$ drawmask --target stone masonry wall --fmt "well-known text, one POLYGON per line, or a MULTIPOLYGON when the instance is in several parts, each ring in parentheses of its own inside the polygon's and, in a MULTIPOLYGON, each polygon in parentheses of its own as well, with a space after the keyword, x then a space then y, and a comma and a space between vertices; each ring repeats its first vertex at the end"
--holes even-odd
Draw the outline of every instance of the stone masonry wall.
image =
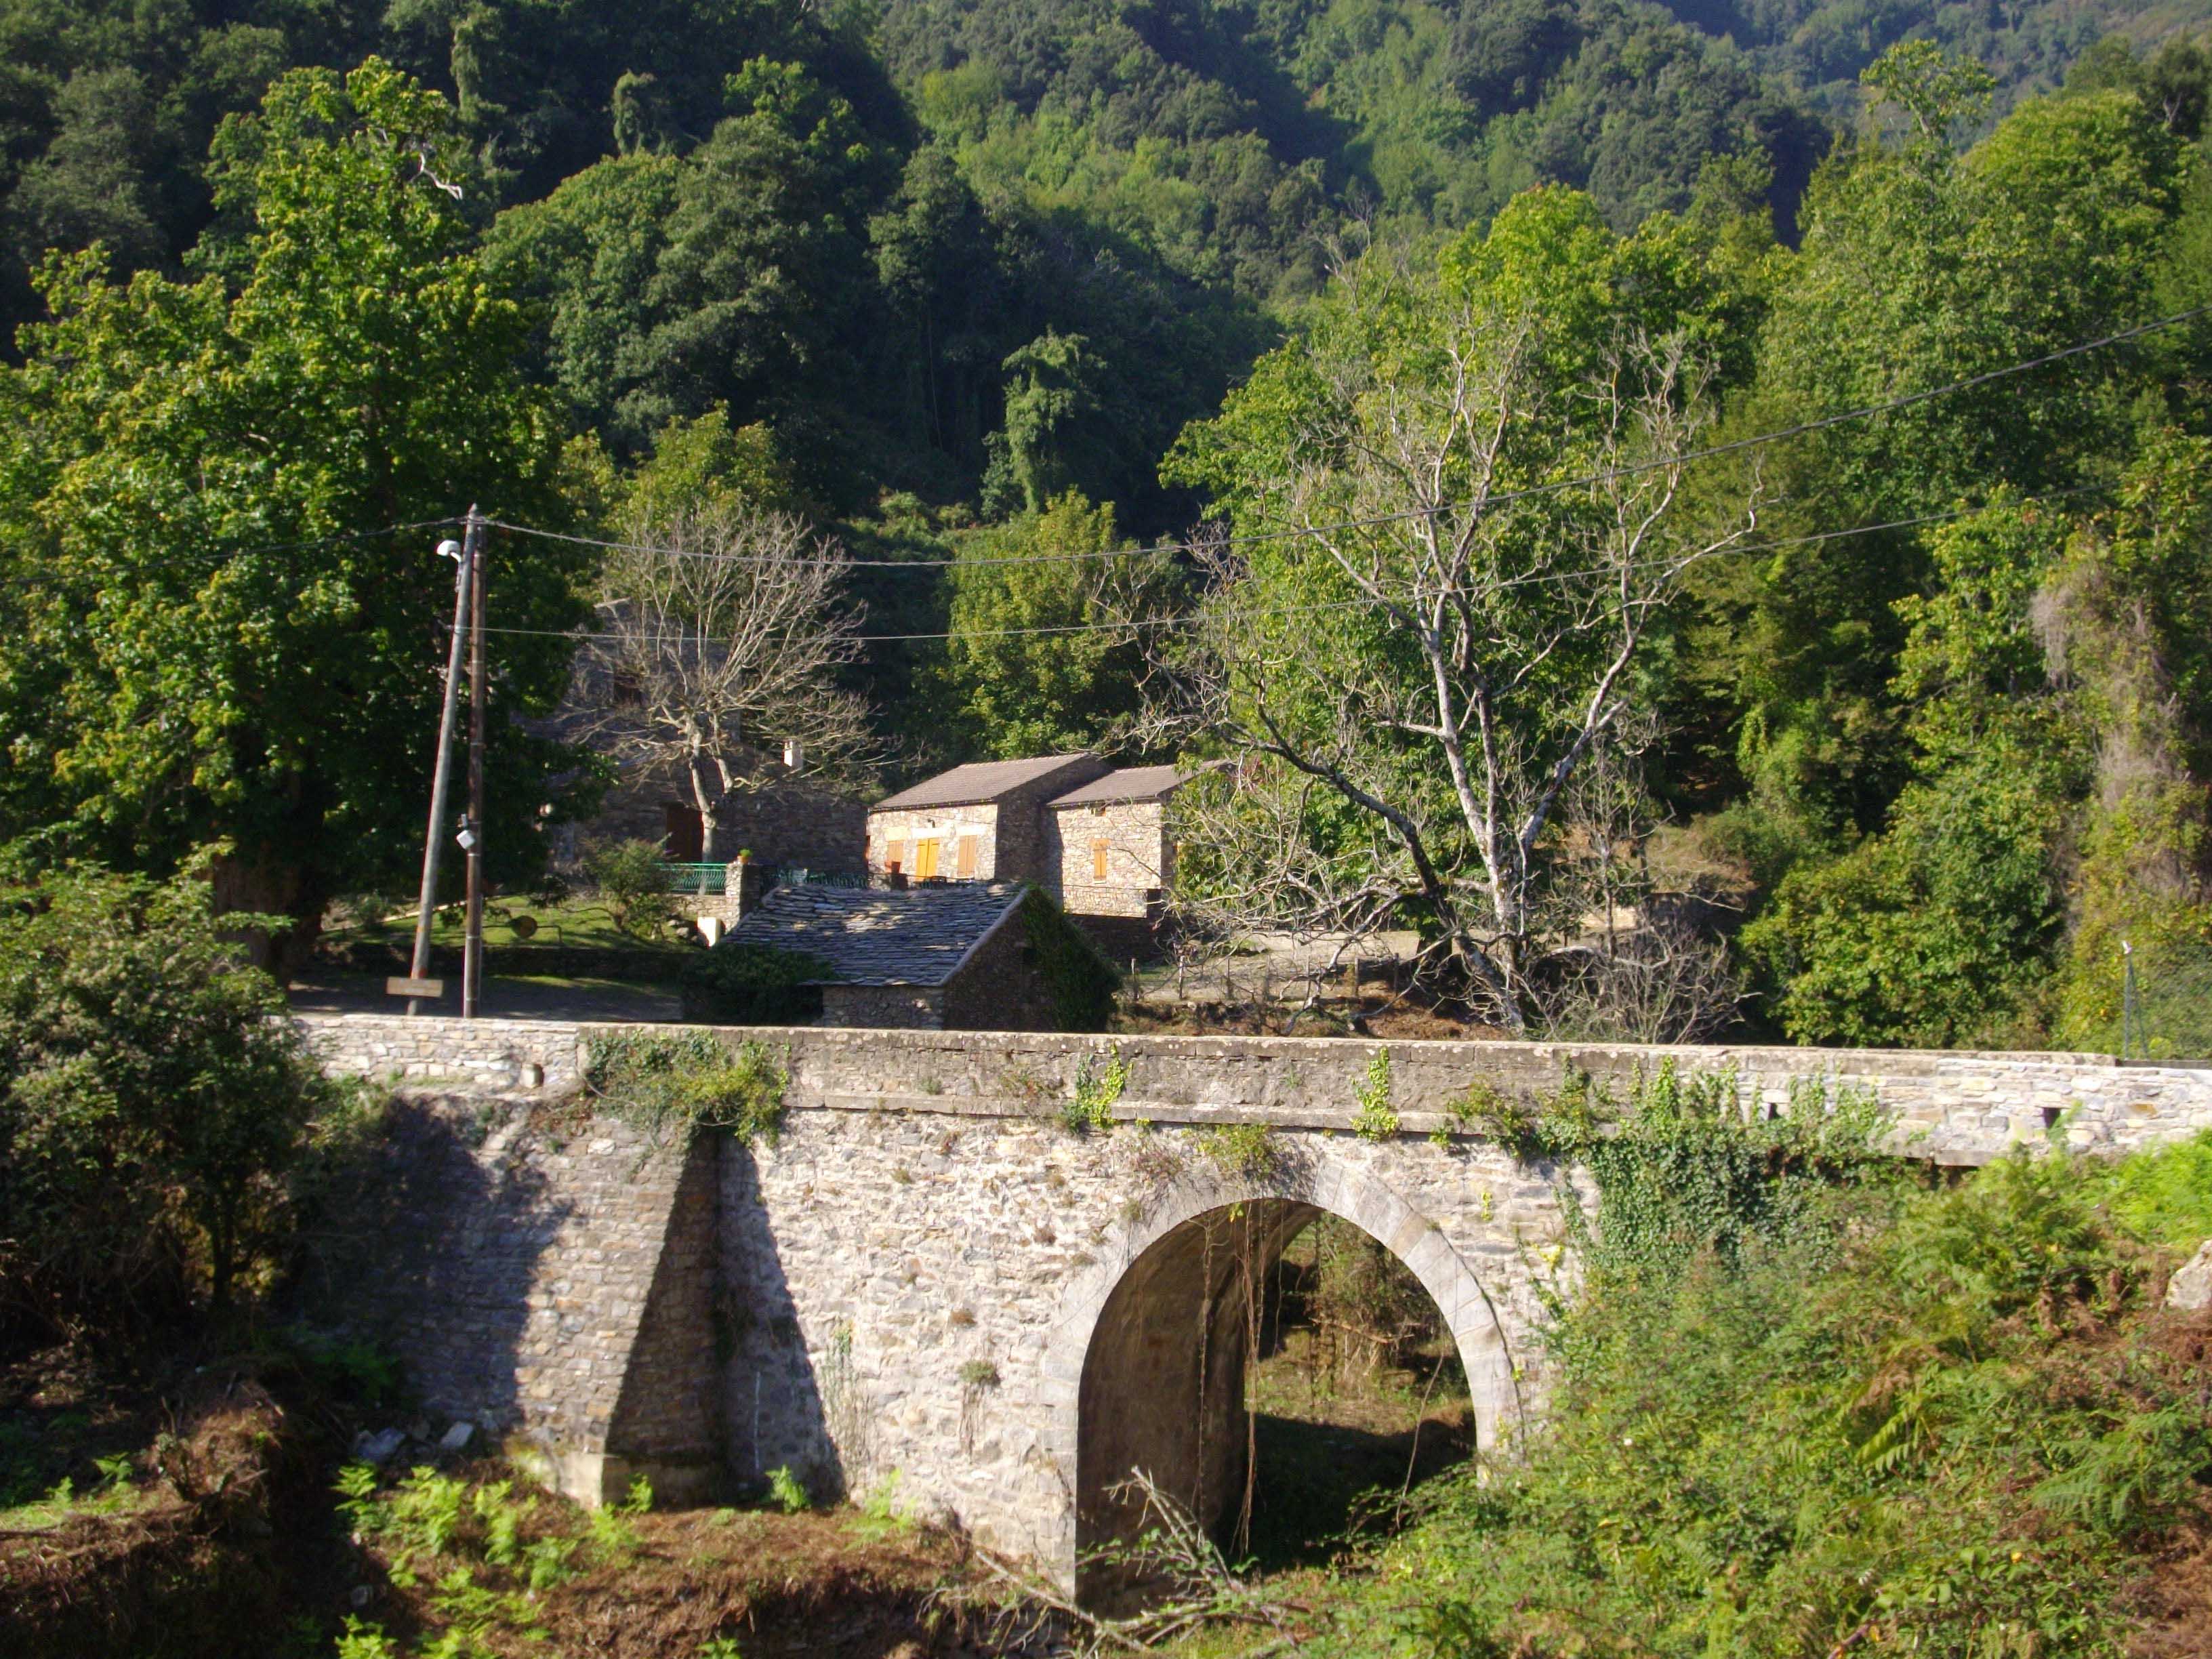
POLYGON ((1022 873, 1017 871, 1000 872, 999 836, 1000 807, 992 803, 970 805, 875 812, 868 817, 866 835, 866 864, 871 875, 885 875, 891 862, 896 861, 909 879, 916 875, 915 843, 923 839, 939 842, 938 876, 957 878, 959 842, 972 838, 976 850, 975 879, 989 880, 1022 873))
MULTIPOLYGON (((732 1152, 723 1162, 724 1261, 745 1334, 725 1374, 732 1474, 749 1481, 788 1466, 820 1492, 862 1492, 894 1481, 901 1504, 957 1521, 988 1546, 1065 1568, 1073 1563, 1077 1402, 1085 1342, 1113 1283, 1150 1243, 1189 1216, 1274 1189, 1223 1178, 1198 1127, 1164 1126, 1076 1139, 1046 1115, 971 1115, 941 1096, 891 1109, 800 1111, 775 1146, 732 1152)), ((1514 1386, 1540 1387, 1540 1355, 1531 1338, 1540 1308, 1523 1258, 1558 1250, 1562 1226, 1553 1188, 1492 1147, 1410 1140, 1381 1147, 1322 1131, 1280 1132, 1283 1162, 1319 1206, 1361 1218, 1360 1189, 1383 1186, 1412 1212, 1441 1218, 1429 1248, 1447 1249, 1480 1281, 1480 1292, 1437 1297, 1455 1330, 1469 1326, 1501 1364, 1471 1366, 1492 1434, 1514 1386)), ((1401 1228, 1384 1241, 1404 1253, 1419 1241, 1401 1228)))
MULTIPOLYGON (((1129 1066, 1129 1111, 1154 1119, 1254 1115, 1283 1126, 1343 1127, 1373 1049, 1390 1050, 1397 1105, 1409 1135, 1444 1123, 1443 1108, 1476 1079, 1524 1100, 1549 1095, 1569 1067, 1620 1085, 1668 1062, 1693 1072, 1733 1072, 1747 1110, 1785 1102, 1793 1079, 1869 1090, 1899 1119, 1899 1152, 1945 1164, 1980 1164, 2058 1125, 2064 1142, 2080 1150, 2125 1151, 2212 1127, 2212 1070, 2121 1062, 2099 1055, 1803 1048, 1231 1037, 1109 1037, 1046 1034, 920 1034, 798 1028, 748 1032, 789 1047, 805 1085, 885 1097, 913 1096, 912 1079, 962 1057, 966 1092, 987 1096, 993 1069, 1030 1067, 1064 1094, 1085 1056, 1116 1050, 1129 1066)), ((298 1022, 331 1072, 388 1079, 511 1088, 527 1082, 539 1067, 548 1091, 573 1085, 589 1026, 563 1022, 377 1014, 308 1015, 298 1022)))
POLYGON ((1111 769, 1093 757, 1082 765, 1064 769, 1049 777, 1006 793, 1001 799, 998 847, 1000 878, 1017 878, 1048 886, 1057 868, 1049 850, 1047 801, 1104 775, 1111 769))
MULTIPOLYGON (((866 805, 862 800, 818 787, 802 777, 771 775, 762 787, 732 791, 717 813, 716 857, 726 860, 748 848, 766 869, 789 865, 841 873, 862 873, 866 805)), ((556 862, 575 862, 587 841, 634 838, 659 843, 667 832, 666 809, 671 804, 693 811, 693 789, 680 762, 651 764, 626 763, 590 821, 558 829, 556 862)))
POLYGON ((1157 895, 1166 886, 1172 871, 1161 802, 1155 801, 1119 803, 1096 808, 1078 806, 1047 811, 1047 863, 1056 874, 1055 896, 1071 914, 1144 918, 1158 907, 1157 895), (1108 878, 1103 883, 1096 878, 1095 842, 1108 842, 1108 878))
MULTIPOLYGON (((802 1029, 729 1033, 768 1045, 789 1071, 783 1132, 771 1144, 703 1139, 685 1160, 550 1098, 534 1119, 518 1097, 409 1097, 354 1235, 375 1271, 333 1272, 357 1323, 390 1334, 434 1406, 524 1435, 570 1491, 595 1500, 642 1468, 673 1494, 791 1468, 826 1492, 895 1486, 901 1505, 956 1517, 981 1541, 1072 1572, 1085 1474, 1078 1424, 1109 1423, 1127 1436, 1176 1410, 1151 1378, 1088 1376, 1085 1359, 1119 1289, 1236 1204, 1295 1222, 1314 1210, 1342 1215, 1401 1256, 1436 1299, 1466 1361, 1486 1444, 1541 1395, 1544 1358, 1533 1340, 1544 1278, 1566 1270, 1561 1206, 1575 1172, 1528 1165, 1454 1125, 1441 1109, 1479 1079, 1513 1097, 1548 1093, 1570 1065, 1617 1081, 1664 1062, 1733 1072, 1747 1112, 1786 1100, 1793 1078, 1873 1089, 1899 1118, 1898 1151, 1949 1163, 1980 1163, 2022 1141, 2120 1152, 2212 1127, 2212 1071, 2119 1065, 2087 1057, 1224 1038, 1093 1038, 1051 1033, 802 1029), (1117 1053, 1127 1076, 1110 1131, 1073 1135, 1059 1118, 1079 1078, 1117 1053), (1348 1133, 1356 1095, 1376 1046, 1388 1047, 1399 1134, 1373 1142, 1348 1133), (1256 1175, 1224 1170, 1208 1133, 1225 1123, 1267 1123, 1275 1157, 1256 1175)), ((374 1015, 303 1021, 331 1068, 377 1074, 397 1063, 489 1079, 542 1067, 544 1100, 574 1082, 591 1027, 374 1015)))
POLYGON ((963 966, 941 990, 944 1028, 955 1030, 992 1030, 1049 1031, 1057 1029, 1057 1011, 1033 957, 1023 917, 1017 913, 984 939, 963 966))
POLYGON ((668 1330, 671 1319, 684 1322, 716 1278, 711 1218, 715 1179, 711 1161, 649 1146, 633 1128, 563 1112, 536 1122, 532 1100, 489 1093, 445 1095, 409 1091, 393 1098, 374 1165, 312 1239, 308 1297, 318 1316, 387 1344, 402 1359, 409 1384, 431 1409, 473 1422, 494 1439, 507 1435, 562 1488, 590 1501, 623 1491, 633 1467, 720 1463, 720 1421, 706 1403, 713 1359, 668 1330))
POLYGON ((502 1090, 545 1088, 556 1091, 573 1086, 578 1077, 578 1028, 573 1024, 517 1019, 408 1017, 402 1014, 313 1015, 297 1021, 310 1047, 333 1074, 364 1077, 385 1083, 502 1090))
POLYGON ((824 1026, 894 1030, 939 1030, 945 1026, 945 993, 941 988, 909 986, 830 985, 823 987, 823 1011, 822 1023, 824 1026))

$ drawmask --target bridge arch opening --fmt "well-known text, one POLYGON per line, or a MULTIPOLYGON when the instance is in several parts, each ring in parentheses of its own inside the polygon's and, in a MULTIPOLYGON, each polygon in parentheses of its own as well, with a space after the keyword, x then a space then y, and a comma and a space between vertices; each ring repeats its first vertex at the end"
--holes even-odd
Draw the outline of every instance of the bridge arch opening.
POLYGON ((1143 1565, 1114 1559, 1114 1546, 1132 1541, 1146 1526, 1146 1496, 1133 1471, 1194 1516, 1235 1557, 1252 1551, 1282 1560, 1285 1547, 1317 1544, 1343 1529, 1357 1460, 1396 1459, 1394 1486, 1429 1436, 1418 1474, 1493 1438, 1497 1422, 1495 1380, 1504 1352, 1486 1299, 1435 1231, 1408 1213, 1345 1215, 1301 1197, 1261 1195, 1200 1207, 1161 1231, 1137 1252, 1105 1297, 1090 1334, 1077 1395, 1075 1523, 1076 1590, 1087 1601, 1109 1601, 1145 1587, 1143 1565), (1420 1429, 1429 1401, 1413 1412, 1404 1439, 1344 1427, 1343 1419, 1255 1395, 1251 1384, 1278 1370, 1301 1322, 1311 1343, 1315 1235, 1378 1249, 1419 1286, 1412 1295, 1434 1310, 1435 1356, 1470 1419, 1455 1449, 1433 1427, 1420 1429), (1303 1261, 1285 1265, 1285 1255, 1304 1234, 1303 1261))

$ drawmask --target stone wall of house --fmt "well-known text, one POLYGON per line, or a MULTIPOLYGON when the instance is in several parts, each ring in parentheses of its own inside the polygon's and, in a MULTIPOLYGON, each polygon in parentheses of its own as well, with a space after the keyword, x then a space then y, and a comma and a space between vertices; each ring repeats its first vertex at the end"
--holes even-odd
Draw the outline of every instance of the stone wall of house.
POLYGON ((1164 805, 1158 800, 1050 809, 1046 813, 1048 866, 1056 873, 1055 895, 1070 915, 1146 919, 1158 912, 1163 890, 1172 876, 1172 860, 1165 830, 1164 805), (1103 882, 1097 878, 1096 849, 1104 842, 1108 870, 1103 882))
POLYGON ((945 1025, 945 994, 942 987, 830 985, 823 987, 823 1013, 819 1024, 826 1027, 891 1030, 941 1030, 945 1025))
MULTIPOLYGON (((751 850, 757 862, 769 869, 793 866, 842 874, 863 873, 866 812, 866 801, 788 775, 772 779, 763 788, 734 791, 718 812, 716 858, 732 860, 740 850, 751 850)), ((667 831, 666 808, 672 804, 690 809, 694 793, 679 764, 626 765, 591 820, 556 830, 556 862, 574 863, 586 840, 635 838, 659 843, 667 831)))
POLYGON ((1057 869, 1048 844, 1049 811, 1046 808, 1047 800, 1105 775, 1111 768, 1094 758, 1003 796, 999 842, 1001 873, 1048 886, 1057 869))
POLYGON ((867 818, 866 858, 871 874, 885 875, 894 861, 910 879, 917 874, 915 844, 924 839, 939 842, 937 875, 945 878, 989 880, 1020 875, 1021 871, 1002 869, 1000 838, 1000 811, 998 805, 988 803, 959 806, 872 812, 867 818), (969 841, 975 848, 974 869, 965 877, 960 872, 960 844, 969 841))
POLYGON ((1017 913, 990 933, 943 989, 943 1025, 952 1030, 1052 1031, 1058 1028, 1057 1010, 1034 956, 1022 916, 1017 913))

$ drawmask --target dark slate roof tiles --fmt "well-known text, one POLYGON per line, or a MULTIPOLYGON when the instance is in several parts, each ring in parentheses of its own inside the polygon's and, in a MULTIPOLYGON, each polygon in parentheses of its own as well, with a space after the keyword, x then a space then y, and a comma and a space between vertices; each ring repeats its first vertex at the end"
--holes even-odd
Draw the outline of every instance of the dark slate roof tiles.
POLYGON ((1100 763, 1087 752, 1008 761, 975 763, 957 766, 877 803, 871 811, 963 805, 990 802, 1011 792, 1048 779, 1065 769, 1072 777, 1097 770, 1100 763))
POLYGON ((1024 886, 1012 882, 922 886, 896 891, 808 885, 776 887, 727 936, 760 945, 809 952, 836 964, 837 983, 872 986, 907 985, 931 987, 945 984, 968 953, 1023 900, 1024 886))

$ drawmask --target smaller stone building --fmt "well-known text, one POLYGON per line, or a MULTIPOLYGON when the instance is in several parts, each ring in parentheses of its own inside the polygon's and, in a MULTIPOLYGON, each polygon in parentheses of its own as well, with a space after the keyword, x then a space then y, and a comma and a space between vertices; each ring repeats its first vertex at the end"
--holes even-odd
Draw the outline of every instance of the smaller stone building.
POLYGON ((1051 799, 1047 804, 1046 843, 1054 891, 1070 914, 1148 920, 1156 916, 1172 875, 1174 850, 1165 820, 1168 798, 1184 779, 1172 765, 1117 769, 1051 799))
POLYGON ((818 1024, 840 1027, 951 1030, 1054 1030, 1059 1028, 1054 1003, 1036 963, 1021 915, 1026 904, 1050 905, 1050 899, 1024 883, 1000 882, 934 885, 895 890, 847 889, 817 885, 777 887, 746 914, 729 937, 744 943, 815 955, 835 965, 838 976, 820 981, 824 1010, 818 1024))
POLYGON ((1057 874, 1045 848, 1044 805, 1048 800, 1108 773, 1107 764, 1088 753, 966 764, 934 776, 878 803, 867 814, 866 863, 872 875, 886 876, 895 871, 910 881, 1030 881, 1050 889, 1057 874))

